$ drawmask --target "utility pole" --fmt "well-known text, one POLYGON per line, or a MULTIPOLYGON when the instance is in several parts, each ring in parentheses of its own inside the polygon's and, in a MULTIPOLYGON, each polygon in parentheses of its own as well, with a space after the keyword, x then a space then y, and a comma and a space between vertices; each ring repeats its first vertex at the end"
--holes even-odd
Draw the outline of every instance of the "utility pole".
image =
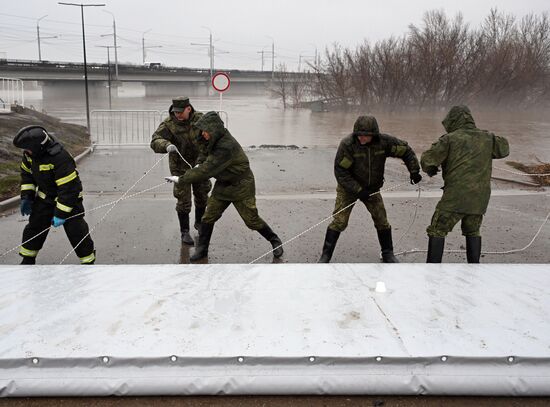
POLYGON ((210 60, 210 84, 212 83, 214 67, 214 60, 215 50, 213 45, 212 32, 210 28, 205 26, 201 27, 209 31, 209 40, 208 44, 204 43, 191 43, 191 45, 208 47, 208 53, 210 60))
POLYGON ((118 66, 117 43, 116 24, 115 17, 113 13, 109 11, 105 10, 103 10, 104 12, 109 14, 112 16, 113 22, 113 33, 114 45, 113 43, 115 62, 115 80, 118 80, 119 73, 118 70, 118 66))
POLYGON ((162 46, 161 45, 151 46, 145 46, 145 34, 151 31, 151 29, 148 30, 142 33, 142 63, 145 64, 146 60, 146 51, 147 49, 156 48, 162 48, 162 46))
MULTIPOLYGON (((98 47, 107 49, 107 54, 108 74, 108 85, 109 105, 109 110, 112 110, 112 94, 111 89, 112 85, 111 80, 111 72, 110 53, 110 49, 115 47, 111 46, 96 46, 98 47)), ((115 50, 116 52, 116 47, 115 50)))
POLYGON ((90 131, 90 118, 89 101, 88 78, 87 68, 86 51, 85 31, 84 16, 84 7, 98 7, 105 6, 105 4, 84 4, 57 2, 61 5, 76 6, 80 7, 81 11, 82 36, 83 42, 84 71, 85 83, 86 107, 87 127, 89 133, 90 131))
POLYGON ((272 81, 274 78, 275 62, 274 64, 275 58, 275 51, 274 38, 270 36, 266 36, 266 37, 271 39, 272 41, 272 45, 271 55, 272 61, 271 77, 272 81))
MULTIPOLYGON (((47 15, 44 15, 37 20, 37 26, 36 24, 37 33, 38 53, 38 59, 41 63, 42 60, 41 55, 41 42, 40 29, 39 24, 41 20, 47 17, 47 15)), ((44 39, 57 38, 57 36, 51 36, 49 37, 41 37, 44 39)))
POLYGON ((261 54, 261 70, 263 73, 264 69, 264 50, 262 49, 263 50, 256 52, 261 54))

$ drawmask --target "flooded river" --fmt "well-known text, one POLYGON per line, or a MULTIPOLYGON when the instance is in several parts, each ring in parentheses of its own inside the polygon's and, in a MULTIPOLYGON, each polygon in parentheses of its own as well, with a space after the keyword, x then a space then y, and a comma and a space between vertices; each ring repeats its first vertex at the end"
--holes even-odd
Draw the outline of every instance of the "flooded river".
MULTIPOLYGON (((305 109, 282 109, 278 100, 255 96, 247 97, 243 96, 233 97, 229 93, 223 99, 223 110, 228 111, 230 131, 245 146, 267 144, 328 147, 336 147, 340 139, 351 131, 358 113, 327 112, 315 113, 305 109)), ((490 130, 509 139, 511 146, 511 159, 526 162, 535 162, 537 158, 546 162, 550 161, 550 112, 493 113, 483 113, 473 110, 478 127, 490 130)), ((381 113, 376 114, 382 131, 407 140, 417 152, 423 151, 444 132, 441 122, 446 111, 435 112, 381 113)), ((34 99, 32 93, 27 99, 27 103, 32 105, 66 121, 81 124, 86 122, 83 98, 56 100, 40 100, 40 92, 35 92, 34 99)), ((132 97, 113 98, 113 110, 151 110, 166 111, 170 104, 170 97, 132 97)), ((202 111, 215 110, 219 109, 219 98, 215 97, 196 97, 191 100, 196 109, 202 111)), ((108 109, 108 101, 91 99, 91 110, 108 109)))

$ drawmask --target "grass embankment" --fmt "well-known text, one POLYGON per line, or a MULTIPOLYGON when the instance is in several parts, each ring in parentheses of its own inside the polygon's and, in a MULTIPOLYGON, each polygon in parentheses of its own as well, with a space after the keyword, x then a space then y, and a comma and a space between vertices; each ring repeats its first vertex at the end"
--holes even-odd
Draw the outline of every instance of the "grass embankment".
POLYGON ((47 129, 58 140, 63 144, 73 157, 83 152, 90 144, 90 138, 85 127, 73 124, 63 123, 60 119, 29 109, 19 106, 14 106, 11 114, 4 114, 0 115, 0 201, 19 194, 20 166, 22 151, 14 146, 12 142, 14 137, 19 129, 25 126, 32 125, 40 125, 47 129))

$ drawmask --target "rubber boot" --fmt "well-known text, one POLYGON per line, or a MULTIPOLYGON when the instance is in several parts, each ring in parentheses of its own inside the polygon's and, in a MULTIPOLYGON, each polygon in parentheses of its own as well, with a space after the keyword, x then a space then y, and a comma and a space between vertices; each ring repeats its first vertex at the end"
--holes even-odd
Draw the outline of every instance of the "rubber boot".
POLYGON ((199 236, 198 243, 195 248, 194 254, 190 257, 190 261, 193 262, 200 260, 208 256, 208 250, 214 226, 214 224, 201 223, 199 230, 199 236))
POLYGON ((391 229, 385 229, 383 230, 377 230, 378 238, 380 244, 382 257, 382 263, 400 263, 395 256, 393 250, 392 234, 391 229))
POLYGON ((445 242, 445 237, 435 237, 429 236, 428 251, 426 263, 441 263, 443 255, 445 242))
POLYGON ((478 237, 466 237, 466 247, 467 263, 480 263, 481 245, 481 237, 477 236, 478 237))
POLYGON ((206 207, 195 207, 195 217, 194 228, 198 231, 199 229, 202 217, 204 215, 206 207))
POLYGON ((190 234, 189 233, 189 213, 177 212, 180 226, 181 238, 182 243, 189 245, 194 245, 194 241, 190 234))
POLYGON ((94 256, 94 260, 90 262, 86 263, 80 263, 83 265, 94 265, 96 260, 95 253, 96 255, 96 250, 93 251, 94 256))
POLYGON ((326 234, 323 246, 322 253, 321 257, 319 258, 318 263, 329 263, 331 259, 337 242, 340 235, 340 232, 327 228, 326 234))
POLYGON ((35 265, 36 263, 36 259, 35 257, 23 256, 22 255, 22 260, 20 264, 23 265, 35 265))
POLYGON ((273 256, 276 258, 280 258, 283 254, 284 251, 282 246, 282 242, 280 239, 267 224, 266 226, 258 231, 264 238, 270 242, 273 248, 273 256))

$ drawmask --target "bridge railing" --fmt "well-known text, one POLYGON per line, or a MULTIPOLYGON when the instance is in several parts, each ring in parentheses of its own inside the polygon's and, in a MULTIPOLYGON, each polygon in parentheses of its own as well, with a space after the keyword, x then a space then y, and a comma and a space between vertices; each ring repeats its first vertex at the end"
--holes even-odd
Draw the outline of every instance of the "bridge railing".
POLYGON ((24 105, 24 85, 22 80, 16 78, 12 78, 0 77, 0 111, 10 111, 11 105, 15 104, 24 105))

